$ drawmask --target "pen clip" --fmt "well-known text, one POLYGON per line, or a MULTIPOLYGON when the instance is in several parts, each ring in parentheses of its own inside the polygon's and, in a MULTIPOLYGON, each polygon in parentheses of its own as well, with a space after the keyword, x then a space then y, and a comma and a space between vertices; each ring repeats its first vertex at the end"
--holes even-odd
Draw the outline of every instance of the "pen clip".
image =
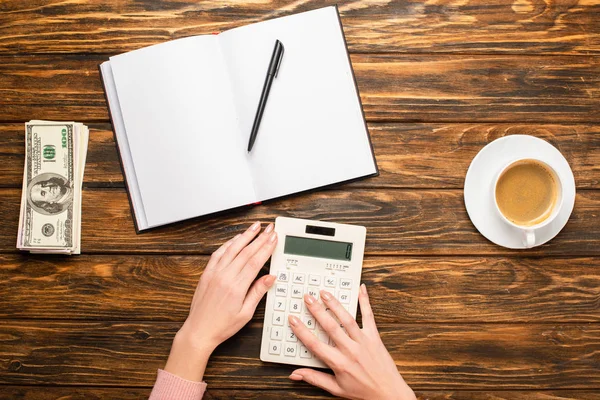
POLYGON ((279 69, 283 58, 284 48, 283 44, 278 40, 277 41, 278 43, 281 48, 277 65, 275 72, 274 77, 277 78, 279 69))

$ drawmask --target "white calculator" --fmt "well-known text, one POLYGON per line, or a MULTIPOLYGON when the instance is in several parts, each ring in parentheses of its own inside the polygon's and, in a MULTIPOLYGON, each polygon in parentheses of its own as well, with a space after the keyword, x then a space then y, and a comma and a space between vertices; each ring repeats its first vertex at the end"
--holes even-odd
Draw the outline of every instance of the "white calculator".
POLYGON ((356 319, 357 305, 366 235, 366 227, 308 220, 278 217, 275 223, 275 230, 278 235, 278 244, 272 256, 270 267, 270 273, 278 278, 267 295, 260 359, 264 361, 314 367, 327 367, 324 363, 313 355, 295 336, 288 322, 288 315, 296 315, 322 342, 332 345, 327 334, 322 330, 306 307, 303 298, 305 293, 311 294, 318 299, 320 290, 324 289, 332 293, 349 312, 356 319))

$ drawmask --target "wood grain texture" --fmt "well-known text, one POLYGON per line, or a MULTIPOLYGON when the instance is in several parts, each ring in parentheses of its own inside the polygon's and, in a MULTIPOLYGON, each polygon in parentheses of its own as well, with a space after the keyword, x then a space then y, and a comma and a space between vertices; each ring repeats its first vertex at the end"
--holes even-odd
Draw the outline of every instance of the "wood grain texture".
MULTIPOLYGON (((421 124, 417 123, 395 124, 370 123, 369 129, 380 171, 380 176, 350 184, 345 188, 402 188, 459 189, 463 187, 465 174, 472 159, 485 145, 498 138, 515 134, 528 134, 547 140, 561 151, 569 162, 574 173, 577 189, 600 189, 600 125, 478 124, 421 124)), ((92 126, 85 173, 84 183, 86 187, 124 187, 123 178, 110 124, 96 124, 92 126)), ((0 124, 0 186, 21 188, 24 162, 24 124, 0 124)))
MULTIPOLYGON (((600 6, 597 1, 560 0, 556 1, 533 0, 515 1, 438 1, 434 2, 377 0, 365 1, 354 0, 341 2, 339 7, 349 47, 352 52, 399 52, 547 54, 600 54, 600 29, 597 23, 600 6)), ((74 1, 4 0, 0 9, 0 52, 21 53, 118 53, 169 40, 199 34, 208 34, 255 22, 300 12, 337 3, 333 1, 265 1, 255 2, 170 0, 166 1, 74 1)))
MULTIPOLYGON (((340 3, 342 19, 381 175, 331 190, 301 195, 215 216, 185 222, 135 235, 97 67, 111 55, 186 36, 204 34, 333 4, 333 0, 282 0, 240 1, 146 0, 4 0, 0 2, 0 196, 0 399, 147 399, 158 368, 164 365, 173 337, 186 316, 193 292, 209 254, 225 240, 242 231, 256 218, 267 222, 280 215, 358 224, 368 227, 367 253, 363 273, 383 339, 407 381, 423 400, 536 400, 571 399, 600 400, 600 185, 600 0, 434 0, 351 0, 340 3), (509 251, 487 242, 471 224, 463 206, 462 189, 468 164, 479 150, 494 139, 511 134, 531 134, 549 141, 566 156, 575 174, 578 194, 574 213, 564 231, 546 246, 521 252, 509 251), (93 122, 85 178, 82 257, 47 257, 16 253, 15 245, 24 157, 23 122, 34 118, 93 122)), ((207 369, 208 399, 331 399, 325 392, 287 379, 293 367, 263 363, 258 359, 264 309, 261 303, 251 324, 217 350, 207 369)))
MULTIPOLYGON (((526 322, 565 323, 600 322, 600 258, 543 259, 515 258, 478 258, 464 257, 451 259, 431 257, 414 258, 366 257, 361 280, 367 285, 376 319, 379 323, 522 323, 526 322)), ((202 256, 89 256, 54 258, 19 255, 0 255, 0 319, 42 319, 152 321, 170 321, 184 323, 195 288, 208 257, 202 256)), ((253 318, 262 323, 264 316, 264 306, 262 302, 253 318)))
MULTIPOLYGON (((600 387, 600 324, 567 325, 441 324, 379 324, 381 336, 406 381, 416 390, 502 389, 507 390, 530 389, 591 389, 600 387)), ((0 322, 0 383, 15 385, 51 385, 58 381, 63 385, 149 386, 153 384, 157 367, 162 367, 179 324, 169 323, 142 323, 27 321, 0 322)), ((277 364, 262 363, 259 359, 262 324, 251 323, 216 350, 207 368, 205 379, 211 388, 264 389, 303 388, 309 386, 292 383, 287 377, 295 367, 277 364)))
MULTIPOLYGON (((27 400, 95 400, 105 399, 136 400, 148 397, 151 388, 143 388, 61 387, 13 386, 3 386, 0 395, 0 399, 12 400, 16 399, 27 400)), ((578 390, 554 390, 550 391, 449 391, 429 391, 416 393, 418 400, 596 400, 600 399, 600 394, 592 391, 578 390)), ((233 389, 214 389, 209 386, 203 398, 207 400, 254 399, 259 395, 261 400, 302 399, 316 400, 337 398, 319 389, 311 389, 263 390, 259 392, 253 390, 233 389)))
MULTIPOLYGON (((283 216, 339 222, 366 226, 368 231, 366 250, 367 255, 490 255, 497 254, 558 256, 599 256, 600 249, 597 245, 600 234, 600 191, 582 191, 577 194, 575 208, 566 227, 548 244, 531 249, 515 251, 494 245, 477 232, 466 214, 462 190, 432 190, 410 191, 387 189, 326 190, 270 202, 258 206, 227 212, 222 215, 185 221, 139 234, 135 233, 129 204, 124 189, 90 190, 83 192, 82 241, 82 252, 131 253, 148 253, 210 254, 224 242, 247 228, 253 220, 273 221, 276 216, 283 216)), ((0 253, 15 252, 21 189, 0 189, 0 216, 4 223, 0 225, 0 253)))
MULTIPOLYGON (((600 122, 600 57, 495 56, 423 55, 359 55, 351 56, 367 120, 372 121, 437 122, 541 122, 556 123, 600 122)), ((85 122, 108 122, 108 114, 97 67, 108 56, 96 55, 25 55, 0 58, 0 86, 3 95, 0 110, 0 122, 23 122, 34 118, 52 120, 73 120, 85 122)))
MULTIPOLYGON (((113 388, 91 387, 65 387, 33 386, 12 386, 2 385, 0 393, 0 400, 12 400, 16 399, 23 400, 102 400, 107 399, 134 400, 147 399, 151 392, 151 388, 113 388)), ((210 399, 207 393, 204 398, 210 399)))

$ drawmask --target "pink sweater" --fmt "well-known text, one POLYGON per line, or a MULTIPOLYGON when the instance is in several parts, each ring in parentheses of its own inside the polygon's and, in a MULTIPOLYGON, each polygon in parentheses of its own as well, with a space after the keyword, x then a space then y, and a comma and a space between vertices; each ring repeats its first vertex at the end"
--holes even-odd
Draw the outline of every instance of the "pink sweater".
POLYGON ((148 400, 198 400, 202 398, 207 386, 205 382, 195 382, 186 380, 163 370, 159 369, 156 381, 153 389, 148 400))

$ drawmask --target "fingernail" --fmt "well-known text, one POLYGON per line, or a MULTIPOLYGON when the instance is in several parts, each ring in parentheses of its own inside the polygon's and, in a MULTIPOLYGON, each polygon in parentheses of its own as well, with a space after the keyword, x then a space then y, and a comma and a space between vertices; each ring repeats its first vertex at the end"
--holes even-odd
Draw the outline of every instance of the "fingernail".
POLYGON ((295 326, 301 321, 296 317, 292 315, 290 315, 289 318, 290 325, 295 326))
POLYGON ((312 305, 316 300, 312 295, 308 294, 306 294, 305 297, 305 301, 308 305, 312 305))
POLYGON ((332 294, 325 290, 321 290, 321 298, 322 298, 327 301, 331 300, 332 298, 332 294))
POLYGON ((366 285, 363 283, 360 288, 361 288, 361 292, 365 295, 367 295, 367 292, 366 285))
POLYGON ((277 237, 277 233, 275 232, 274 231, 269 239, 270 244, 271 243, 274 243, 276 241, 277 237))
POLYGON ((270 233, 273 229, 273 225, 271 222, 267 227, 264 232, 266 234, 270 233))
POLYGON ((259 221, 255 222, 250 228, 250 231, 257 231, 260 227, 260 222, 259 221))
POLYGON ((295 373, 292 373, 289 377, 290 379, 295 380, 302 380, 303 378, 303 376, 299 374, 295 373))
POLYGON ((264 284, 270 287, 275 281, 276 277, 272 275, 268 275, 266 279, 265 277, 264 284))

